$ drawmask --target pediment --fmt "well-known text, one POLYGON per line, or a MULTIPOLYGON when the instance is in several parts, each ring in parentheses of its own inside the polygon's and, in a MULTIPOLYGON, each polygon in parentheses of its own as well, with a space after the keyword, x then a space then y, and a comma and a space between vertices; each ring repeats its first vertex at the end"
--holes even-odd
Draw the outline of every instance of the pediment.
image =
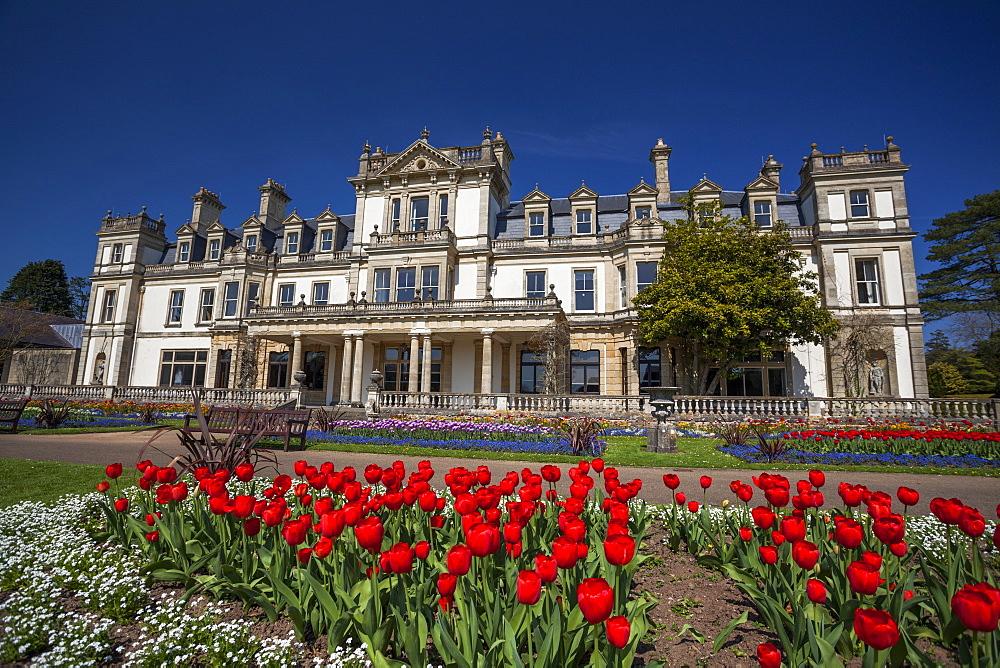
POLYGON ((654 196, 658 194, 658 190, 654 187, 648 184, 643 180, 626 194, 630 197, 649 195, 654 196))
POLYGON ((286 226, 290 225, 301 224, 305 222, 303 218, 297 214, 297 213, 294 209, 293 212, 285 218, 281 223, 286 226))
POLYGON ((759 176, 744 188, 747 192, 752 190, 759 191, 772 191, 777 192, 779 189, 779 185, 766 177, 762 176, 759 176))
POLYGON ((337 215, 332 213, 329 207, 316 217, 315 220, 318 223, 325 223, 330 222, 339 223, 341 219, 337 215))
POLYGON ((228 232, 227 228, 217 221, 215 221, 208 225, 205 230, 206 234, 223 233, 228 232))
POLYGON ((522 204, 539 203, 547 203, 551 202, 552 198, 540 190, 537 187, 522 199, 522 204))
POLYGON ((418 140, 386 164, 378 173, 382 175, 398 173, 407 173, 432 170, 460 168, 460 165, 422 140, 418 140))
POLYGON ((186 223, 176 230, 175 234, 179 236, 180 235, 195 235, 199 232, 190 222, 186 223))
POLYGON ((693 187, 689 192, 696 193, 721 193, 723 189, 721 186, 706 178, 708 177, 704 177, 701 181, 693 187))
POLYGON ((569 195, 569 199, 590 199, 597 198, 598 194, 584 185, 580 185, 582 186, 569 195))
POLYGON ((260 227, 264 225, 256 215, 252 215, 242 223, 241 227, 245 229, 250 229, 260 227))

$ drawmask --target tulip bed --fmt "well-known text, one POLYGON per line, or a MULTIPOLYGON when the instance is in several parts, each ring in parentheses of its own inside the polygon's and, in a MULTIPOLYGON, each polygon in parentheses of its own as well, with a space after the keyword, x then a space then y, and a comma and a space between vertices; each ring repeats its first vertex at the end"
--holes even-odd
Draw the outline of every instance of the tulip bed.
POLYGON ((429 485, 436 472, 425 462, 408 474, 400 462, 385 470, 371 464, 360 477, 352 467, 295 465, 299 483, 284 475, 271 479, 254 478, 253 466, 245 463, 232 471, 201 468, 180 479, 177 470, 141 462, 140 489, 118 489, 122 465, 110 465, 98 490, 105 494, 103 538, 140 551, 152 578, 183 583, 189 592, 202 591, 258 606, 271 619, 287 614, 301 637, 325 635, 332 650, 352 638, 361 639, 374 666, 423 666, 431 662, 452 666, 539 665, 630 666, 655 601, 647 596, 629 596, 632 578, 644 559, 636 550, 649 525, 646 505, 636 498, 641 481, 623 482, 599 459, 570 468, 570 496, 563 498, 554 490, 562 470, 554 466, 508 473, 497 480, 487 467, 451 469, 443 478, 448 491, 440 494, 429 485))
MULTIPOLYGON (((997 554, 989 548, 1000 550, 1000 528, 957 499, 934 498, 929 505, 945 541, 932 549, 909 530, 914 520, 906 512, 920 501, 919 492, 901 486, 894 497, 859 485, 840 484, 837 490, 843 505, 839 510, 821 511, 825 474, 811 470, 808 479, 797 482, 794 496, 789 479, 766 473, 752 479, 753 485, 736 481, 730 485, 738 503, 710 509, 675 491, 675 505, 662 512, 675 550, 683 543, 702 565, 723 571, 753 600, 758 612, 780 639, 780 648, 769 642, 758 647, 758 658, 762 666, 799 665, 839 666, 856 656, 863 656, 863 666, 936 665, 927 652, 927 643, 956 651, 962 665, 995 666, 1000 659, 1000 591, 997 587, 997 554), (755 493, 764 496, 764 503, 750 508, 755 493), (992 527, 993 545, 985 538, 992 527), (902 515, 892 508, 898 501, 902 515)), ((681 483, 677 475, 665 475, 663 484, 676 491, 681 483)), ((716 638, 716 650, 725 642, 729 629, 716 638)), ((706 490, 713 482, 706 475, 699 482, 706 490)), ((745 613, 729 627, 746 620, 745 613)))

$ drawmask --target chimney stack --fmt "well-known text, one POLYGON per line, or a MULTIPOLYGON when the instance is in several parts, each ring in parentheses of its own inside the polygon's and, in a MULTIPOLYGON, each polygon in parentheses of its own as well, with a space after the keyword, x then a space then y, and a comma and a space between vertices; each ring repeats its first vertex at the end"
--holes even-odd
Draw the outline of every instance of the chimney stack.
POLYGON ((670 187, 668 163, 672 149, 663 143, 663 139, 659 138, 656 146, 651 149, 649 159, 654 165, 656 187, 658 191, 657 199, 657 203, 671 203, 670 187))

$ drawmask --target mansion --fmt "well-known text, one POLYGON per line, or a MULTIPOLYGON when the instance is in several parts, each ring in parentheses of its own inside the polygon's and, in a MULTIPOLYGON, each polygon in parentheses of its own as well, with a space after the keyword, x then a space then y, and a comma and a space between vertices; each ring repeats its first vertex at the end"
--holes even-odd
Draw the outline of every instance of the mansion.
POLYGON ((308 405, 363 404, 371 371, 380 370, 387 393, 530 394, 555 389, 558 394, 637 395, 648 386, 672 385, 692 394, 692 348, 682 339, 642 345, 632 298, 654 280, 662 252, 662 222, 690 215, 681 200, 721 206, 722 215, 748 216, 764 230, 783 222, 805 269, 818 274, 820 299, 863 347, 800 345, 746 360, 718 388, 724 396, 791 397, 881 396, 907 398, 927 396, 922 330, 904 182, 907 169, 891 136, 883 149, 827 154, 815 148, 803 159, 794 193, 782 188, 782 165, 771 156, 740 190, 727 190, 705 177, 689 188, 672 188, 669 173, 671 149, 660 140, 649 152, 654 176, 623 194, 602 195, 584 184, 570 194, 547 194, 541 187, 512 198, 510 171, 515 154, 500 132, 484 131, 481 142, 466 146, 433 147, 426 129, 407 149, 393 154, 365 145, 350 183, 357 198, 353 212, 321 211, 308 218, 288 206, 293 198, 271 178, 260 186, 260 210, 246 220, 222 222, 223 202, 206 187, 194 194, 192 218, 168 237, 163 216, 108 214, 101 223, 77 381, 79 385, 279 388, 303 385, 308 405), (559 330, 565 342, 559 381, 545 380, 545 355, 535 342, 541 332, 559 330))

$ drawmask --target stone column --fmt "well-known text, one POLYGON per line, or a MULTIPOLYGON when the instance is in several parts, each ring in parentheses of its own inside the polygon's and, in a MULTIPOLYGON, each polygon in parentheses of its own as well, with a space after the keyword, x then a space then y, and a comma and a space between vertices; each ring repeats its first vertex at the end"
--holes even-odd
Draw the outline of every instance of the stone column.
POLYGON ((297 371, 303 370, 303 349, 300 332, 296 331, 292 333, 292 344, 290 352, 288 375, 287 383, 289 387, 294 387, 296 384, 294 380, 294 376, 297 371))
POLYGON ((492 378, 493 354, 492 337, 494 330, 488 328, 482 330, 483 336, 482 361, 482 372, 481 390, 483 394, 492 394, 492 378))
POLYGON ((422 340, 423 355, 422 366, 421 392, 425 394, 431 392, 431 359, 432 355, 431 338, 431 334, 424 334, 422 340))
POLYGON ((417 333, 410 333, 410 339, 408 380, 407 391, 414 394, 418 391, 419 373, 419 353, 420 349, 419 336, 417 333))
POLYGON ((351 395, 353 359, 353 342, 351 333, 344 333, 344 340, 341 377, 341 385, 339 401, 340 404, 349 404, 351 395))
POLYGON ((354 357, 352 370, 351 401, 353 405, 361 405, 362 401, 363 360, 364 352, 364 345, 363 334, 357 333, 354 337, 354 357))
MULTIPOLYGON (((622 361, 625 367, 622 371, 623 377, 627 379, 627 383, 629 394, 635 396, 639 394, 639 385, 638 352, 635 340, 627 340, 628 345, 625 349, 625 356, 622 361)), ((665 380, 661 380, 661 385, 665 384, 665 380)))
POLYGON ((506 393, 511 392, 510 356, 511 352, 511 343, 502 343, 501 346, 502 355, 501 368, 501 384, 500 391, 506 393))

